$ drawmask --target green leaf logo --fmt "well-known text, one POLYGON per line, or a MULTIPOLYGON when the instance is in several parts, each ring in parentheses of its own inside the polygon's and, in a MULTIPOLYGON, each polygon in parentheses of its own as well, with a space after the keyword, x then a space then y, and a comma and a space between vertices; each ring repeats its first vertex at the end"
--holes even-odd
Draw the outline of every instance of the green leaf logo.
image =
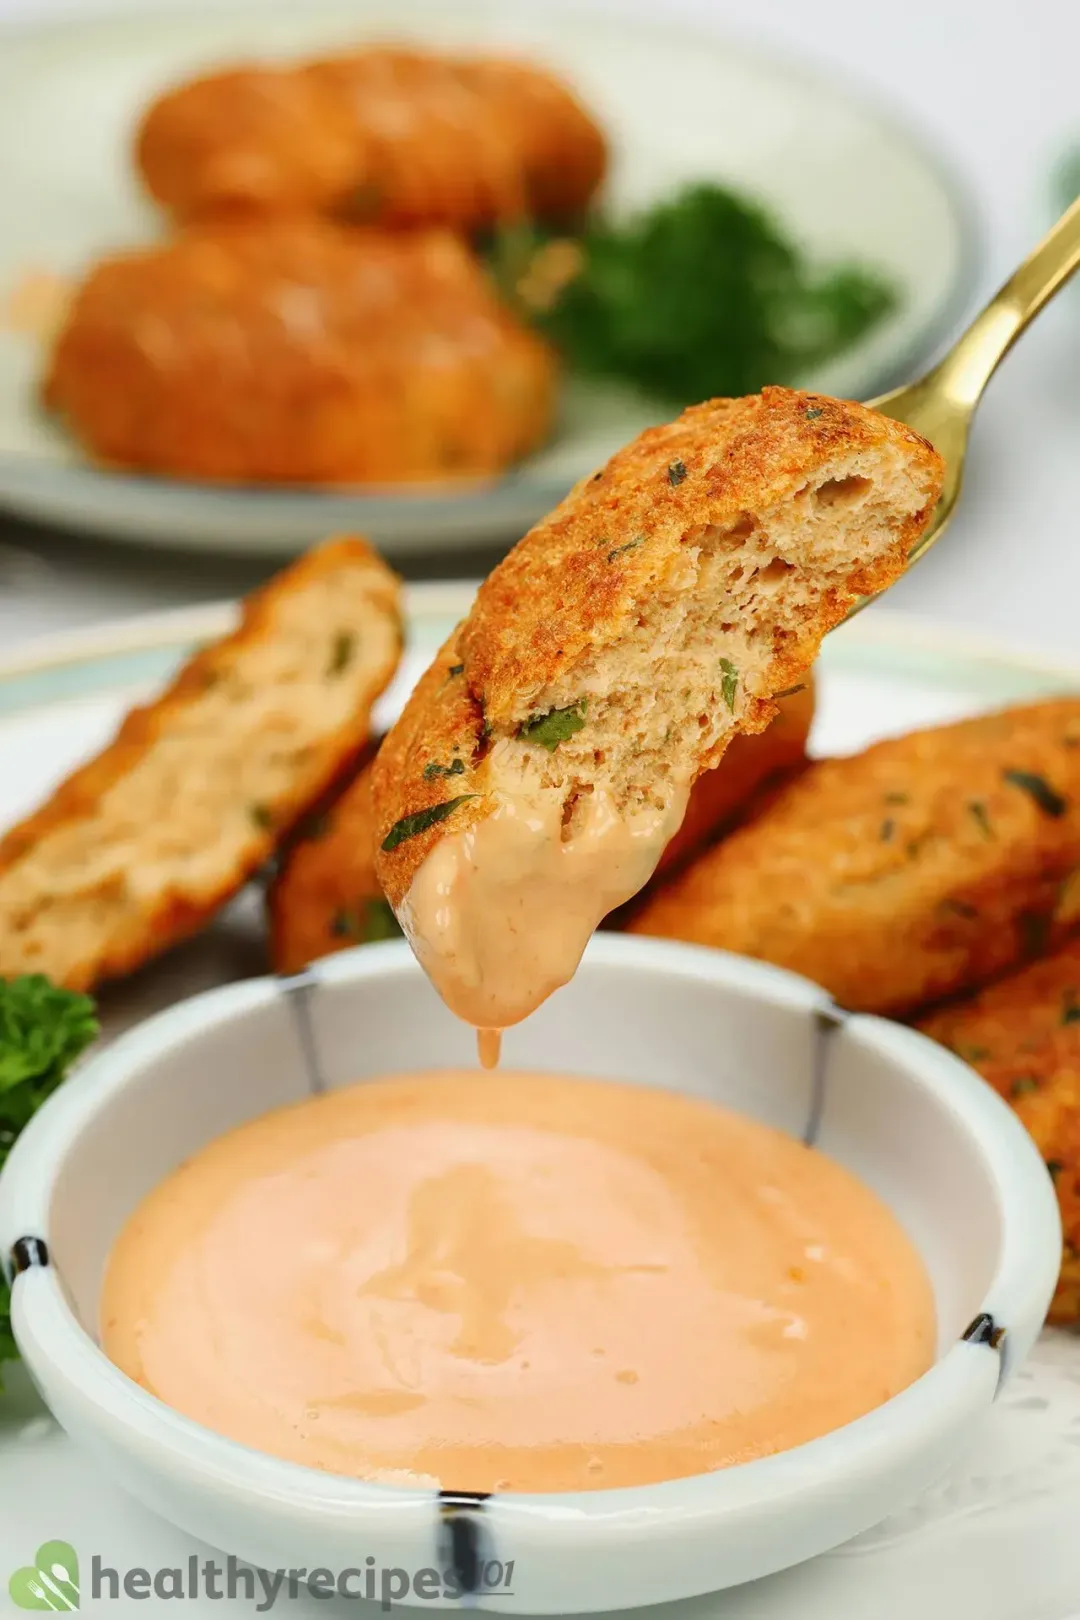
POLYGON ((79 1569, 78 1558, 74 1548, 64 1541, 52 1540, 41 1545, 36 1551, 34 1563, 16 1570, 10 1578, 8 1588, 12 1600, 20 1609, 59 1612, 77 1610, 80 1606, 79 1569))

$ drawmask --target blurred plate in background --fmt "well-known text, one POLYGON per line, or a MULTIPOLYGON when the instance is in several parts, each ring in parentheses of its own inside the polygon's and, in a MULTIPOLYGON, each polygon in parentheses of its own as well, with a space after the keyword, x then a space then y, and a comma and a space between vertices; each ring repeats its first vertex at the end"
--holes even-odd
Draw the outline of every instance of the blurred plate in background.
MULTIPOLYGON (((875 107, 807 70, 689 30, 676 21, 656 23, 470 0, 366 0, 352 5, 316 0, 288 11, 266 4, 130 14, 4 33, 0 68, 0 307, 34 274, 72 276, 102 251, 151 239, 162 225, 140 195, 128 158, 130 130, 146 101, 177 76, 242 56, 292 55, 377 37, 522 53, 552 66, 578 88, 609 134, 615 159, 607 195, 617 211, 651 202, 688 178, 710 178, 764 202, 814 259, 854 261, 879 270, 902 290, 898 308, 860 344, 807 381, 827 392, 863 399, 910 374, 955 324, 971 293, 974 277, 973 233, 967 205, 938 159, 875 107)), ((11 329, 0 331, 0 503, 26 517, 148 545, 178 545, 234 552, 289 553, 337 529, 360 528, 392 555, 515 538, 619 445, 665 410, 576 381, 567 385, 556 436, 543 451, 483 490, 343 493, 263 488, 217 489, 95 470, 37 408, 40 340, 11 329)))

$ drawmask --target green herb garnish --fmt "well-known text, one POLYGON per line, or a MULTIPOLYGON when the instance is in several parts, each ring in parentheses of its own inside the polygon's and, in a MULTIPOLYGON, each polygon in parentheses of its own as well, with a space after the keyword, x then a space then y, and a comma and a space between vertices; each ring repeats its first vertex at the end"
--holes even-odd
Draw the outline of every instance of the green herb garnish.
POLYGON ((884 794, 884 803, 891 805, 905 805, 910 802, 909 795, 903 792, 892 791, 884 794))
POLYGON ((582 730, 586 722, 587 700, 582 698, 578 703, 534 717, 521 726, 518 734, 523 740, 541 746, 550 752, 582 730))
POLYGON ((1029 1075, 1019 1077, 1013 1081, 1010 1087, 1010 1095, 1015 1098, 1037 1091, 1039 1086, 1037 1078, 1029 1075))
POLYGON ((425 766, 422 774, 425 780, 432 780, 438 777, 448 777, 463 774, 466 768, 464 762, 461 758, 455 758, 448 767, 432 761, 425 766))
POLYGON ((794 686, 787 688, 773 694, 774 701, 778 701, 791 697, 802 691, 806 690, 807 683, 803 682, 794 686))
POLYGON ((996 836, 985 805, 982 801, 975 800, 968 803, 967 808, 969 813, 986 840, 994 840, 996 836))
POLYGON ((256 802, 248 805, 248 813, 251 821, 259 830, 270 831, 274 828, 275 822, 273 812, 264 804, 256 802))
MULTIPOLYGON (((0 978, 0 1169, 20 1131, 50 1094, 60 1085, 72 1064, 99 1033, 95 1006, 90 997, 59 988, 42 975, 29 975, 7 980, 0 978)), ((17 1351, 11 1329, 9 1291, 0 1272, 0 1362, 16 1358, 17 1351)))
POLYGON ((366 902, 365 913, 364 941, 369 943, 399 937, 402 933, 401 926, 388 900, 383 897, 373 897, 366 902))
POLYGON ((736 695, 738 686, 739 674, 737 667, 727 658, 720 658, 720 667, 722 674, 722 693, 723 699, 730 711, 734 713, 736 695))
POLYGON ((1045 814, 1056 819, 1062 817, 1068 809, 1068 800, 1061 795, 1042 777, 1034 773, 1017 769, 1009 769, 1002 772, 1003 780, 1019 788, 1028 794, 1045 814))
POLYGON ((1063 1161, 1053 1159, 1049 1159, 1045 1161, 1047 1169, 1052 1179, 1056 1179, 1059 1174, 1064 1170, 1065 1166, 1063 1161))
POLYGON ((1080 1003, 1076 1000, 1076 990, 1068 990, 1063 997, 1060 1023, 1064 1026, 1080 1023, 1080 1003))
POLYGON ((668 482, 675 488, 687 478, 687 470, 683 461, 679 459, 670 464, 667 471, 668 482))
POLYGON ((401 936, 402 931, 391 906, 385 898, 376 896, 366 900, 361 908, 344 907, 335 913, 330 925, 332 937, 350 939, 359 943, 372 943, 401 936))
POLYGON ((979 1046, 962 1046, 955 1049, 958 1056, 972 1065, 989 1059, 992 1055, 989 1049, 979 1046))
POLYGON ((462 675, 464 671, 464 664, 460 663, 449 667, 448 677, 453 678, 462 675))
POLYGON ((356 637, 352 631, 338 631, 335 637, 327 668, 327 675, 333 676, 341 673, 347 668, 354 655, 356 643, 356 637))
POLYGON ((641 546, 644 540, 644 535, 637 535, 629 541, 615 548, 607 553, 607 562, 610 563, 623 554, 636 549, 641 546))
POLYGON ((890 842, 895 834, 896 826, 896 821, 892 818, 886 818, 881 824, 879 836, 881 842, 890 842))
POLYGON ((686 184, 666 200, 629 219, 594 218, 573 242, 554 240, 539 229, 515 227, 496 236, 492 253, 493 272, 509 297, 555 344, 570 367, 580 373, 627 383, 673 403, 754 392, 767 383, 793 382, 856 343, 898 305, 897 288, 875 271, 855 265, 816 268, 768 210, 721 186, 706 182, 686 184))
POLYGON ((808 407, 805 413, 805 417, 809 421, 815 420, 821 417, 824 413, 824 407, 808 407))
POLYGON ((392 826, 381 843, 382 852, 391 852, 404 842, 424 832, 443 821, 460 805, 479 796, 475 794, 465 794, 402 817, 392 826))

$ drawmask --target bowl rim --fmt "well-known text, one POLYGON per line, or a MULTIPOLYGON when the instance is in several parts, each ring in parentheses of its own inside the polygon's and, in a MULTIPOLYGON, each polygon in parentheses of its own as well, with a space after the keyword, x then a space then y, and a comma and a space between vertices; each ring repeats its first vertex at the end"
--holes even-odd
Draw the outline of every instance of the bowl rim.
MULTIPOLYGON (((844 1014, 843 1023, 864 1048, 887 1055, 948 1106, 980 1150, 999 1202, 1002 1237, 997 1267, 969 1329, 914 1383, 862 1417, 796 1447, 722 1470, 648 1485, 580 1492, 510 1493, 488 1499, 487 1508, 512 1517, 515 1525, 537 1518, 558 1532, 561 1523, 588 1521, 594 1531, 632 1518, 638 1533, 660 1532, 673 1513, 705 1520, 823 1490, 872 1472, 881 1456, 918 1453, 960 1403, 975 1409, 993 1402, 1006 1367, 1001 1342, 1016 1324, 1019 1339, 1035 1337, 1056 1281, 1060 1254, 1060 1219, 1051 1181, 1031 1139, 1007 1105, 962 1061, 914 1030, 867 1014, 844 1014)), ((50 1264, 15 1268, 10 1250, 21 1236, 49 1240, 49 1210, 60 1163, 81 1129, 161 1053, 183 1041, 187 1033, 275 1003, 296 982, 330 986, 421 972, 404 941, 392 941, 337 953, 290 980, 271 977, 238 981, 185 999, 140 1023, 92 1056, 38 1112, 17 1141, 0 1176, 0 1259, 12 1284, 12 1319, 17 1343, 29 1370, 47 1390, 58 1382, 138 1443, 141 1452, 151 1447, 188 1475, 279 1506, 344 1513, 422 1507, 429 1518, 434 1487, 379 1484, 327 1473, 263 1453, 205 1428, 134 1383, 109 1359, 70 1307, 57 1269, 50 1264)), ((837 1014, 827 991, 784 969, 714 949, 640 936, 599 934, 589 943, 582 966, 668 973, 735 991, 764 1005, 837 1014)))

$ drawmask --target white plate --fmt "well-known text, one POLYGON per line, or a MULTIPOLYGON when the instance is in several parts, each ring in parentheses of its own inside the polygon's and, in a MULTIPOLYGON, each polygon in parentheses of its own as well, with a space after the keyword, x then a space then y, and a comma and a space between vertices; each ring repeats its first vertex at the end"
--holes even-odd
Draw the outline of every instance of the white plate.
MULTIPOLYGON (((1080 1345, 1072 1335, 1049 1331, 987 1419, 976 1451, 914 1508, 830 1554, 747 1588, 654 1611, 661 1620, 908 1620, 954 1620, 963 1613, 989 1620, 1070 1620, 1080 1608, 1080 1345)), ((230 604, 134 620, 125 625, 55 639, 0 663, 0 828, 27 810, 69 769, 105 740, 127 705, 153 689, 194 645, 227 629, 235 614, 230 604)), ((820 704, 812 745, 817 753, 852 751, 879 737, 1053 691, 1080 690, 1080 673, 874 609, 828 639, 820 668, 820 704)), ((83 1608, 100 1615, 172 1613, 137 1599, 88 1601, 92 1558, 112 1569, 189 1569, 189 1558, 221 1558, 210 1548, 190 1541, 121 1493, 56 1427, 17 1367, 8 1367, 9 1394, 0 1398, 0 1614, 8 1573, 28 1562, 41 1542, 58 1538, 73 1544, 82 1560, 83 1608)), ((251 891, 210 932, 107 996, 102 1007, 108 1033, 180 996, 264 965, 259 897, 251 891)), ((470 586, 416 586, 409 591, 410 650, 379 719, 389 721, 422 668, 470 603, 470 586)), ((357 1615, 357 1606, 305 1597, 278 1599, 283 1613, 304 1617, 357 1615)), ((253 1613, 252 1602, 202 1596, 188 1600, 184 1614, 253 1613)), ((377 1607, 358 1606, 374 1620, 377 1607)))
MULTIPOLYGON (((185 71, 247 54, 292 53, 379 35, 527 52, 563 71, 593 106, 614 140, 611 200, 618 207, 642 204, 689 176, 719 178, 769 203, 817 259, 854 259, 880 268, 904 290, 900 309, 856 348, 808 380, 828 392, 863 399, 910 374, 956 320, 973 287, 973 233, 967 206, 937 158, 875 106, 807 70, 689 30, 679 22, 651 23, 523 4, 497 8, 485 0, 319 0, 285 9, 265 0, 258 4, 139 14, 89 22, 68 21, 0 37, 0 309, 28 272, 74 273, 101 251, 150 238, 161 225, 139 194, 127 156, 132 121, 154 92, 185 71)), ((341 493, 211 488, 94 471, 35 405, 40 346, 32 337, 0 330, 0 502, 29 517, 136 542, 287 554, 337 529, 358 526, 394 555, 445 545, 517 537, 583 475, 663 410, 578 384, 567 390, 557 436, 546 449, 482 493, 341 493)))

